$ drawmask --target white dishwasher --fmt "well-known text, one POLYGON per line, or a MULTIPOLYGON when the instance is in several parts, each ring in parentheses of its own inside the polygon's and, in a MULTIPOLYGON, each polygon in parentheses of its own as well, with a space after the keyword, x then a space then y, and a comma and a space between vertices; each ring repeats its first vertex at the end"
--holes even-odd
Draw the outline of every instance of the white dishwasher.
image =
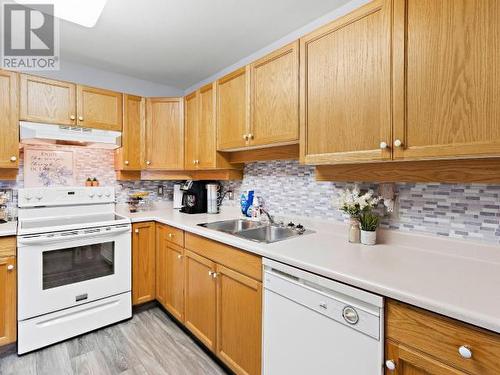
POLYGON ((383 298, 365 291, 264 258, 263 345, 263 375, 302 375, 307 374, 324 375, 379 375, 383 373, 384 342, 383 327, 383 298))

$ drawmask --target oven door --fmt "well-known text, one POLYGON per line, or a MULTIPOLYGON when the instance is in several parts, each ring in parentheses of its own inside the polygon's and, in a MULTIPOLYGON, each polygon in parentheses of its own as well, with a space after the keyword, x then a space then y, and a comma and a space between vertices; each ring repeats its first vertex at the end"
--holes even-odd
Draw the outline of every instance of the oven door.
POLYGON ((131 231, 129 226, 117 228, 112 227, 90 230, 25 237, 18 238, 18 320, 23 320, 44 314, 79 305, 92 301, 130 291, 131 287, 131 231))

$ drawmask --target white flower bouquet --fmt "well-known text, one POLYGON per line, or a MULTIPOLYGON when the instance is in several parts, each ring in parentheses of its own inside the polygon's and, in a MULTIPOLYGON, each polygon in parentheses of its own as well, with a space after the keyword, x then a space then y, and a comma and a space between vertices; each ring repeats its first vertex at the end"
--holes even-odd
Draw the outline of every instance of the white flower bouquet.
POLYGON ((334 200, 334 205, 340 210, 347 214, 352 218, 359 218, 364 212, 371 211, 371 209, 377 206, 381 199, 373 194, 375 193, 371 189, 366 192, 362 193, 356 184, 352 189, 348 188, 342 190, 334 200))

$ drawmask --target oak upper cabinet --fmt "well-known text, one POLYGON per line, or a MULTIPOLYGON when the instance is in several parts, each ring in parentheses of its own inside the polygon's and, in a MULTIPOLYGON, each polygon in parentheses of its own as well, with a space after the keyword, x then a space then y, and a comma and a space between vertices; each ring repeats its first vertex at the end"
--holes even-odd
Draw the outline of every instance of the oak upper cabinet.
POLYGON ((392 300, 387 300, 386 307, 386 374, 409 375, 443 375, 453 374, 492 375, 497 374, 500 367, 500 335, 470 325, 392 300))
POLYGON ((217 286, 217 354, 235 373, 253 375, 261 373, 261 343, 262 283, 219 264, 216 268, 217 286))
POLYGON ((185 169, 190 170, 197 169, 198 153, 198 146, 205 140, 199 140, 198 135, 199 130, 198 126, 199 120, 199 110, 198 101, 199 103, 197 92, 193 92, 184 98, 184 107, 185 115, 184 113, 185 129, 185 169))
POLYGON ((146 169, 169 170, 180 170, 184 169, 184 127, 183 104, 183 98, 148 98, 146 101, 146 130, 145 165, 146 169))
POLYGON ((16 257, 16 237, 2 237, 0 240, 0 346, 6 345, 16 341, 17 323, 17 303, 16 296, 17 286, 16 257))
POLYGON ((135 305, 155 300, 156 284, 156 263, 155 244, 156 240, 155 231, 155 222, 145 222, 143 223, 135 223, 132 227, 132 303, 135 305))
POLYGON ((394 129, 396 146, 394 152, 396 159, 412 159, 499 156, 500 149, 500 58, 500 3, 495 0, 472 1, 466 0, 395 0, 394 5, 394 85, 394 129))
POLYGON ((258 146, 291 143, 296 143, 299 139, 299 45, 298 41, 286 46, 255 62, 250 65, 251 85, 251 117, 249 139, 249 146, 258 146))
POLYGON ((20 120, 43 123, 67 125, 76 125, 77 114, 76 103, 76 84, 23 74, 20 74, 20 120))
POLYGON ((249 139, 249 109, 250 80, 249 67, 247 66, 229 74, 217 81, 217 129, 218 134, 217 139, 217 149, 222 151, 241 148, 247 146, 249 139))
POLYGON ((123 116, 122 113, 123 101, 122 94, 112 91, 79 85, 77 87, 77 109, 78 115, 77 120, 77 124, 83 127, 117 131, 122 131, 123 116))
POLYGON ((115 157, 116 169, 123 170, 140 170, 143 162, 143 138, 145 122, 145 99, 141 97, 125 94, 123 97, 123 120, 122 143, 122 147, 116 150, 115 157))
POLYGON ((219 168, 234 168, 230 166, 216 150, 217 135, 216 122, 216 84, 212 83, 201 87, 198 91, 199 119, 198 124, 198 140, 199 138, 197 149, 198 150, 197 163, 198 168, 202 169, 219 168))
POLYGON ((345 16, 315 31, 300 39, 300 92, 301 160, 309 164, 347 163, 391 159, 391 153, 391 0, 375 0, 345 16))
POLYGON ((18 73, 0 70, 0 168, 17 168, 19 156, 19 132, 18 113, 19 109, 18 98, 18 73))
POLYGON ((214 278, 215 270, 215 263, 208 259, 188 250, 185 250, 185 325, 192 333, 210 349, 215 352, 216 332, 216 279, 214 278))

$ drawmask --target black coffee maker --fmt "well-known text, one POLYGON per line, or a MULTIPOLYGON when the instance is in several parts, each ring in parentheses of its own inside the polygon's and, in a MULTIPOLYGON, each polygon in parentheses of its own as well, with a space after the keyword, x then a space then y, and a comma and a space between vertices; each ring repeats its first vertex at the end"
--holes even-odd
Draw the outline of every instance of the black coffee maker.
POLYGON ((206 182, 198 181, 192 181, 190 180, 181 185, 181 190, 183 193, 182 204, 183 206, 180 210, 180 212, 191 214, 206 213, 207 211, 207 197, 206 182))

